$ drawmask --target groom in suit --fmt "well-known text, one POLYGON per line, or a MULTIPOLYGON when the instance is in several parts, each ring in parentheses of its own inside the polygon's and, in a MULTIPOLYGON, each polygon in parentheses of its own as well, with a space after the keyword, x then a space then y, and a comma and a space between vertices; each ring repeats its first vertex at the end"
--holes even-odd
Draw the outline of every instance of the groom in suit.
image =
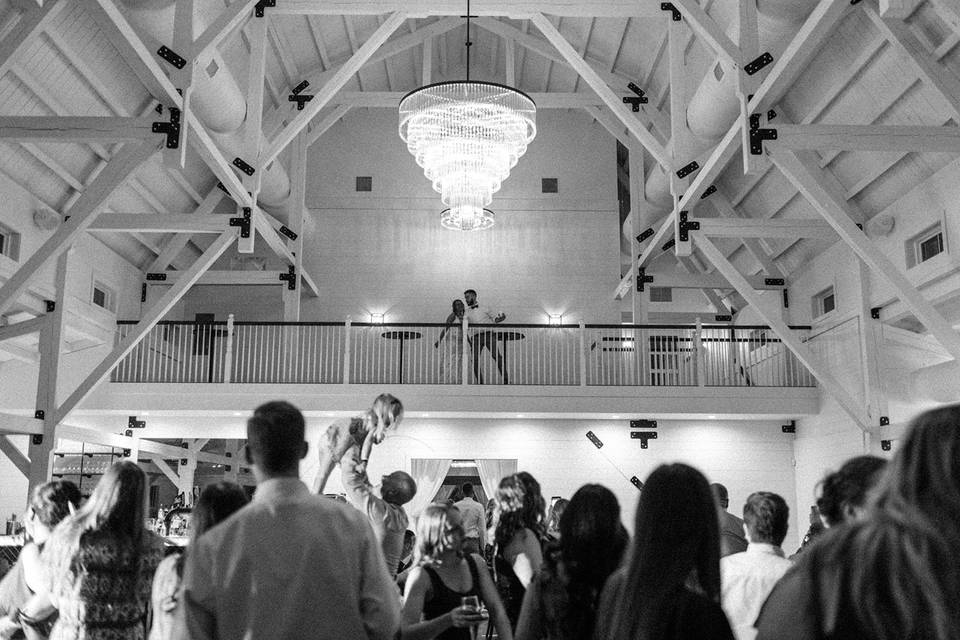
POLYGON ((480 371, 479 361, 481 352, 484 348, 488 348, 497 364, 498 371, 502 377, 504 384, 508 384, 507 376, 503 368, 503 357, 496 346, 497 336, 496 332, 486 329, 475 329, 471 327, 476 324, 498 324, 505 320, 507 314, 500 312, 495 314, 488 306, 480 306, 477 299, 477 292, 471 288, 463 292, 467 308, 465 312, 470 326, 474 376, 479 383, 483 383, 482 375, 480 371))

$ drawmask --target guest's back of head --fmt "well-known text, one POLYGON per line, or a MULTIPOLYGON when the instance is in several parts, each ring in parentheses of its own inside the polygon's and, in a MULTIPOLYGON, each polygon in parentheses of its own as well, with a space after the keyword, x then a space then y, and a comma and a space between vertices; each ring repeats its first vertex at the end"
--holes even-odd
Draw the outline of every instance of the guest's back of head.
POLYGON ((876 456, 864 455, 849 459, 837 471, 826 474, 820 485, 820 496, 817 500, 817 507, 827 526, 835 526, 847 520, 854 519, 862 515, 866 507, 868 493, 877 482, 886 464, 885 460, 876 456))
POLYGON ((283 401, 274 401, 258 406, 247 422, 248 452, 249 462, 256 463, 266 475, 295 475, 298 469, 300 460, 306 455, 305 424, 302 413, 290 403, 283 401))
POLYGON ((52 530, 56 525, 79 507, 82 498, 79 488, 73 482, 66 480, 53 480, 38 486, 33 491, 29 506, 37 522, 46 528, 52 530))
POLYGON ((777 546, 781 546, 788 530, 789 518, 789 508, 784 499, 777 494, 769 492, 755 492, 748 497, 743 509, 743 519, 752 543, 762 543, 777 546))
POLYGON ((508 544, 514 536, 524 529, 528 529, 538 536, 542 533, 543 501, 539 491, 539 486, 530 474, 524 472, 502 478, 495 495, 495 542, 502 547, 508 544))
POLYGON ((138 548, 143 537, 146 511, 146 475, 135 462, 124 460, 112 464, 99 481, 91 495, 75 516, 80 531, 99 531, 134 544, 134 548, 138 548))

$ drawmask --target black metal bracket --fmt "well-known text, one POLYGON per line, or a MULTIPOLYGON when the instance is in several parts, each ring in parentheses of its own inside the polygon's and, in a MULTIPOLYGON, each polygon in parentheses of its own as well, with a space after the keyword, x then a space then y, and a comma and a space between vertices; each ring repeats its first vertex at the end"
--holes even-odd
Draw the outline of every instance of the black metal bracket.
POLYGON ((718 322, 730 322, 734 319, 732 315, 725 315, 721 314, 719 315, 715 315, 715 321, 718 322))
POLYGON ((147 285, 144 281, 141 285, 141 302, 146 302, 147 294, 147 285))
POLYGON ((585 436, 593 443, 596 448, 601 449, 604 445, 602 441, 598 438, 594 432, 588 431, 585 436))
MULTIPOLYGON (((180 465, 184 465, 188 464, 189 460, 188 458, 181 458, 180 461, 180 465)), ((189 448, 187 443, 181 443, 181 448, 187 449, 189 448)))
POLYGON ((700 222, 696 221, 688 221, 688 211, 681 211, 679 214, 679 239, 681 242, 685 242, 689 241, 689 232, 700 230, 700 222))
POLYGON ((649 101, 645 98, 630 96, 626 96, 622 98, 623 103, 631 105, 631 110, 635 113, 641 111, 641 104, 645 104, 649 101))
POLYGON ((632 431, 631 434, 631 439, 639 439, 641 442, 641 449, 648 449, 648 441, 654 439, 658 439, 658 433, 651 431, 632 431))
POLYGON ((689 175, 698 170, 701 166, 695 160, 676 171, 676 175, 681 179, 685 178, 689 175))
POLYGON ((181 56, 171 49, 165 46, 161 46, 157 51, 157 55, 177 69, 181 69, 185 66, 187 61, 181 56))
MULTIPOLYGON (((232 470, 232 465, 225 465, 225 468, 224 466, 226 472, 231 472, 232 470)), ((225 452, 225 457, 230 458, 232 458, 232 452, 227 451, 229 452, 225 452)))
POLYGON ((672 14, 672 20, 676 22, 677 21, 681 21, 682 15, 680 11, 676 9, 672 3, 668 2, 661 2, 661 10, 666 11, 670 11, 672 14))
POLYGON ((654 282, 654 276, 648 276, 645 272, 645 268, 640 267, 638 270, 636 281, 637 291, 642 292, 645 290, 645 284, 654 282))
POLYGON ((34 417, 36 419, 41 420, 45 419, 45 411, 41 409, 37 409, 35 412, 34 417))
POLYGON ((276 0, 259 0, 254 7, 255 16, 259 18, 264 18, 264 9, 269 7, 270 8, 274 8, 276 5, 276 0))
POLYGON ((636 476, 632 476, 630 479, 631 484, 633 484, 638 490, 642 491, 644 486, 642 481, 636 476))
POLYGON ((284 225, 281 225, 278 230, 281 234, 285 236, 291 240, 296 240, 299 235, 284 225))
POLYGON ((128 422, 127 427, 130 429, 141 429, 146 427, 146 420, 138 420, 137 416, 133 415, 128 417, 128 422))
POLYGON ((766 286, 785 286, 785 279, 781 278, 765 278, 764 282, 766 286))
POLYGON ((881 416, 879 420, 880 427, 881 426, 887 426, 891 423, 888 416, 881 416))
POLYGON ((672 238, 666 242, 662 247, 662 250, 667 251, 674 247, 675 246, 676 240, 672 238))
POLYGON ((230 218, 229 226, 234 227, 240 227, 240 238, 246 238, 250 237, 251 223, 251 207, 242 207, 243 212, 242 217, 236 217, 230 218))
POLYGON ((882 308, 883 307, 873 307, 870 311, 870 315, 872 319, 875 319, 879 321, 882 308))
POLYGON ((705 199, 709 197, 717 192, 717 188, 715 185, 711 185, 703 193, 700 198, 701 200, 705 199))
POLYGON ((234 167, 238 168, 242 172, 248 176, 252 176, 255 172, 255 168, 246 162, 240 157, 235 157, 232 163, 234 167))
POLYGON ((656 429, 658 426, 657 420, 637 419, 635 420, 630 420, 630 429, 656 429))
POLYGON ((288 290, 296 290, 297 286, 297 277, 295 267, 293 264, 288 267, 288 273, 279 275, 278 278, 281 281, 286 281, 288 290))
POLYGON ((783 304, 784 308, 789 308, 789 297, 788 290, 789 289, 785 288, 782 290, 783 298, 783 304))
POLYGON ((763 155, 763 141, 768 140, 778 140, 778 135, 777 130, 773 128, 760 128, 760 114, 754 114, 750 116, 750 151, 751 155, 763 155))
POLYGON ((32 444, 38 446, 42 444, 43 442, 43 435, 41 434, 33 434, 31 440, 32 444))
POLYGON ((152 132, 157 133, 161 133, 166 135, 166 146, 169 150, 179 148, 181 127, 180 125, 181 117, 181 110, 175 107, 168 107, 170 117, 169 122, 156 122, 152 123, 152 132))
POLYGON ((744 66, 744 71, 747 75, 752 76, 770 64, 774 61, 773 56, 768 52, 764 52, 758 57, 744 66))
POLYGON ((768 121, 771 121, 777 118, 777 113, 774 109, 770 109, 767 113, 767 117, 768 121))
POLYGON ((127 437, 133 437, 133 431, 129 429, 128 429, 124 431, 124 435, 127 437))
POLYGON ((892 448, 892 440, 881 440, 880 445, 881 443, 881 449, 884 451, 890 451, 892 448))
POLYGON ((167 274, 158 272, 152 272, 146 274, 145 279, 148 281, 167 281, 167 274))
POLYGON ((45 305, 45 308, 47 313, 53 313, 56 309, 56 301, 46 300, 44 301, 45 305))
POLYGON ((655 234, 655 230, 652 227, 647 229, 640 234, 636 238, 638 243, 641 243, 655 234))
POLYGON ((315 96, 307 94, 301 95, 302 91, 308 87, 310 83, 306 80, 304 80, 296 86, 288 97, 288 101, 297 103, 297 110, 299 111, 303 110, 304 105, 308 102, 315 96))
POLYGON ((788 434, 796 434, 796 420, 791 420, 790 424, 784 425, 783 424, 781 428, 783 433, 788 434))

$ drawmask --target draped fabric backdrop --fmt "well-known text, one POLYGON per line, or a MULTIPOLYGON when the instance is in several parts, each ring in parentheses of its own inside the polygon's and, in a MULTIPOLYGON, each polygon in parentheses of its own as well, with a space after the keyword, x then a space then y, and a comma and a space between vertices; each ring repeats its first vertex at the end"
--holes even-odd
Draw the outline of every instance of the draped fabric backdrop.
POLYGON ((416 458, 411 460, 411 474, 417 484, 417 492, 413 500, 404 507, 413 521, 417 518, 424 508, 429 504, 438 490, 442 485, 451 465, 452 459, 430 459, 416 458))
POLYGON ((516 459, 476 459, 475 461, 484 491, 489 498, 495 497, 496 490, 502 478, 517 472, 518 463, 516 459))

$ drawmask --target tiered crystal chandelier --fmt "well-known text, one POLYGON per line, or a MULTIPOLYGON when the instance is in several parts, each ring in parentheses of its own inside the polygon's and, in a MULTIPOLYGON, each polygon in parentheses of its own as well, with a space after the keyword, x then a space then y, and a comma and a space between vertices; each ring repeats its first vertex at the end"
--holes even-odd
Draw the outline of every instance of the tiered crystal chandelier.
POLYGON ((532 99, 520 91, 500 84, 470 80, 470 13, 468 0, 467 13, 467 80, 444 82, 424 86, 404 96, 399 105, 399 134, 448 208, 441 213, 441 224, 446 228, 464 231, 482 230, 493 226, 494 214, 487 207, 536 134, 536 108, 532 99))

